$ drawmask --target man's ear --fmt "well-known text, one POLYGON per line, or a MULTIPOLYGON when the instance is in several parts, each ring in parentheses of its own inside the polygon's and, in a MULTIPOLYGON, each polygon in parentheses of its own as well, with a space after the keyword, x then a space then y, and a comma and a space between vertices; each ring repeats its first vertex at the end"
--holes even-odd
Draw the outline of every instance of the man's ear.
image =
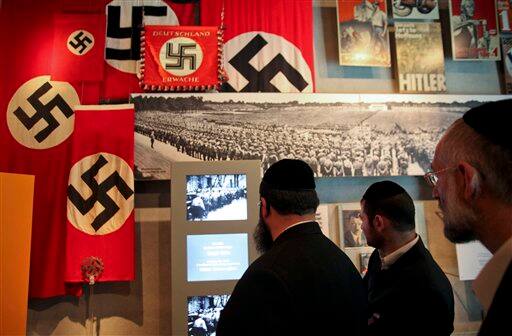
POLYGON ((481 189, 481 176, 477 169, 465 161, 458 162, 457 168, 462 177, 463 185, 463 194, 464 198, 468 201, 474 200, 478 196, 480 195, 481 189))
POLYGON ((373 221, 373 225, 374 229, 378 232, 381 232, 386 228, 387 224, 387 219, 381 215, 378 214, 374 216, 373 221))
POLYGON ((267 202, 265 198, 261 197, 260 196, 261 208, 261 215, 263 218, 267 218, 270 214, 269 208, 267 208, 267 202))

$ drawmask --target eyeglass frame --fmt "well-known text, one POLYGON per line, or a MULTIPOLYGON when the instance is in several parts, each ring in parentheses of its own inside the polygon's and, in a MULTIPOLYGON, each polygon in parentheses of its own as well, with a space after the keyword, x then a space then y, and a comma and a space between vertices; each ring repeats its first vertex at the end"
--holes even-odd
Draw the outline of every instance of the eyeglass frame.
POLYGON ((425 173, 423 177, 428 184, 433 188, 436 187, 439 177, 438 179, 438 175, 439 173, 454 169, 456 169, 456 167, 446 167, 448 168, 441 169, 437 171, 429 171, 426 173, 425 173))

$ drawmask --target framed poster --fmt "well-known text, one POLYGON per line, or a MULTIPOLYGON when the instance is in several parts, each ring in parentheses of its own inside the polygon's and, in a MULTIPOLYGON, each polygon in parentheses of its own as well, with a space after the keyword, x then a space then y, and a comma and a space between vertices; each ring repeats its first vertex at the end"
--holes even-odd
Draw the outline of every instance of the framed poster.
POLYGON ((163 94, 145 94, 132 96, 136 107, 135 120, 135 179, 140 180, 171 180, 170 165, 176 162, 211 161, 260 160, 261 173, 280 158, 298 158, 308 162, 317 177, 422 175, 429 169, 436 145, 445 130, 467 110, 486 101, 508 99, 506 95, 486 96, 440 95, 336 94, 230 93, 206 94, 181 93, 169 95, 163 94))
POLYGON ((441 26, 439 22, 423 23, 417 22, 415 23, 395 22, 395 30, 397 61, 397 67, 399 82, 399 91, 406 93, 437 93, 446 91, 446 86, 443 45, 441 31, 441 26))
POLYGON ((452 45, 452 55, 454 60, 489 60, 493 61, 501 59, 499 44, 499 35, 497 21, 496 8, 494 0, 450 0, 451 37, 452 45))
POLYGON ((394 20, 439 20, 439 0, 391 0, 393 17, 394 20))
POLYGON ((512 0, 497 0, 497 10, 499 22, 500 32, 512 33, 512 0))
POLYGON ((340 65, 349 66, 391 67, 387 8, 386 1, 380 0, 373 1, 367 0, 337 0, 339 59, 340 65))
POLYGON ((508 36, 502 36, 503 55, 504 61, 503 60, 504 66, 505 91, 508 94, 512 93, 512 35, 508 36))

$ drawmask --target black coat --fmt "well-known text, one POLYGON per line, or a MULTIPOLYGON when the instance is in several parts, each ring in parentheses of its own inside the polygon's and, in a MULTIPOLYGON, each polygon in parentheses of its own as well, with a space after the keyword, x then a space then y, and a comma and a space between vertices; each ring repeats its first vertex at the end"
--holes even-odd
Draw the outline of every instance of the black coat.
POLYGON ((510 324, 510 300, 512 297, 512 263, 510 263, 504 275, 496 292, 486 317, 481 326, 478 336, 484 336, 505 335, 509 334, 511 329, 510 324), (505 331, 509 329, 509 332, 505 331))
POLYGON ((368 291, 369 311, 369 335, 418 335, 439 336, 450 335, 453 330, 454 312, 454 299, 451 285, 447 278, 425 247, 420 238, 415 245, 386 270, 381 270, 381 261, 377 249, 371 255, 367 272, 364 278, 368 291))
POLYGON ((221 314, 217 329, 217 336, 244 335, 257 335, 261 336, 278 335, 330 335, 334 334, 355 336, 364 334, 366 326, 366 294, 361 277, 350 260, 338 247, 322 234, 317 222, 309 222, 292 227, 281 234, 275 241, 272 248, 250 265, 236 286, 229 301, 221 314))

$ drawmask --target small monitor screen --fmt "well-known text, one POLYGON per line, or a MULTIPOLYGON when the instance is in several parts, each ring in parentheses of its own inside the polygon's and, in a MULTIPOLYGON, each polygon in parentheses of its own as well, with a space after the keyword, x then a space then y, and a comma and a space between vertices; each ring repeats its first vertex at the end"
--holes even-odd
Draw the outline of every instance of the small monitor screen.
POLYGON ((186 194, 187 221, 212 221, 235 220, 247 220, 247 178, 245 174, 222 174, 220 175, 188 175, 186 178, 186 194))
POLYGON ((224 234, 190 235, 187 236, 187 269, 188 281, 206 281, 229 280, 235 280, 239 279, 248 267, 248 235, 245 233, 241 234, 224 234))
POLYGON ((216 332, 217 324, 219 320, 221 311, 223 310, 226 304, 229 299, 230 295, 208 295, 204 296, 196 296, 188 297, 188 336, 206 335, 215 336, 216 332))

